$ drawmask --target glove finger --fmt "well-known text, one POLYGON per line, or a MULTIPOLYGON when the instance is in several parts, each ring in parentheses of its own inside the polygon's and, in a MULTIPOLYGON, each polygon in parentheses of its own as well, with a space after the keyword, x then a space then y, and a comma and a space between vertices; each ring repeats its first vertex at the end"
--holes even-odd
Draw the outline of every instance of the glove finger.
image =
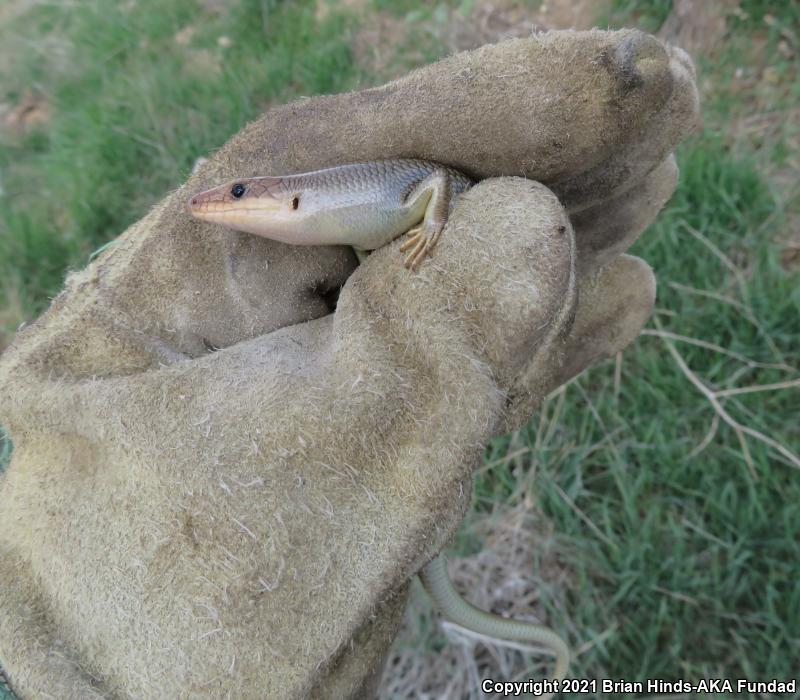
POLYGON ((682 133, 669 120, 686 116, 663 112, 678 92, 691 91, 693 84, 677 83, 676 67, 666 47, 654 37, 632 29, 615 32, 552 32, 524 39, 511 40, 454 55, 383 86, 354 93, 311 98, 275 108, 238 134, 202 167, 178 197, 232 177, 305 171, 347 162, 402 157, 419 157, 447 163, 479 178, 521 174, 553 187, 559 197, 568 192, 571 207, 586 199, 593 202, 609 174, 602 164, 619 160, 618 154, 630 141, 641 141, 654 119, 670 127, 659 140, 660 145, 682 133))
POLYGON ((627 250, 651 223, 672 194, 677 184, 678 170, 674 157, 670 155, 663 163, 650 173, 639 183, 625 192, 600 204, 571 215, 571 220, 574 226, 578 251, 578 273, 581 277, 606 264, 615 257, 627 250))
POLYGON ((538 405, 541 397, 561 386, 590 366, 615 354, 635 340, 652 312, 655 299, 656 281, 651 269, 642 259, 622 254, 597 272, 578 279, 578 303, 575 310, 573 323, 560 348, 561 354, 549 356, 551 371, 547 374, 536 374, 518 391, 521 400, 510 406, 501 432, 518 429, 526 423, 538 405))
POLYGON ((670 76, 668 80, 670 87, 669 97, 661 109, 644 121, 630 124, 630 132, 624 143, 605 160, 574 176, 550 185, 571 212, 575 212, 611 197, 619 195, 643 179, 645 175, 655 169, 675 148, 678 143, 700 127, 698 90, 695 81, 694 67, 686 53, 676 47, 666 47, 670 76))

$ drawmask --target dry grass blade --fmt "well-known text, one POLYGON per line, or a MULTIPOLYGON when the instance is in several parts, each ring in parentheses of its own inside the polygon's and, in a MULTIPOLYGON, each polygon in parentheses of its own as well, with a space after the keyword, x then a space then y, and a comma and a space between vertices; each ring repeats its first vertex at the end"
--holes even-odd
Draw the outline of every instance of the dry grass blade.
POLYGON ((707 247, 722 263, 726 267, 731 271, 736 279, 740 289, 746 289, 745 281, 741 271, 726 254, 721 251, 716 245, 696 229, 682 221, 682 228, 697 240, 707 247))
POLYGON ((569 497, 557 483, 553 482, 552 485, 553 487, 565 503, 583 520, 596 536, 615 550, 618 546, 600 530, 597 526, 569 497))
POLYGON ((800 379, 763 385, 754 385, 718 391, 716 393, 717 397, 721 397, 728 396, 751 393, 777 390, 797 387, 800 388, 800 379))
POLYGON ((693 459, 703 451, 711 442, 716 435, 719 424, 719 416, 716 412, 713 417, 711 425, 706 435, 700 443, 688 454, 686 459, 693 459))
POLYGON ((502 457, 483 464, 480 468, 476 470, 476 474, 480 474, 495 468, 500 465, 506 464, 523 455, 530 453, 532 451, 530 447, 523 447, 508 453, 502 457))
POLYGON ((440 624, 442 628, 449 637, 453 637, 464 638, 470 642, 477 641, 497 646, 524 652, 528 652, 548 656, 555 656, 552 649, 542 646, 526 644, 489 636, 470 630, 447 620, 442 620, 440 624))
POLYGON ((800 469, 800 458, 779 442, 761 432, 740 423, 727 412, 719 400, 717 393, 708 388, 688 366, 669 337, 673 335, 662 330, 656 318, 655 322, 659 327, 659 333, 650 332, 651 335, 659 335, 682 372, 690 381, 706 398, 722 420, 726 422, 736 433, 742 447, 745 459, 750 469, 754 473, 754 467, 744 435, 748 435, 776 450, 794 466, 800 469))
POLYGON ((619 625, 616 621, 610 627, 600 634, 595 636, 594 638, 584 643, 574 650, 573 655, 574 657, 578 657, 585 653, 597 645, 609 638, 618 630, 619 625))
POLYGON ((755 314, 749 306, 728 296, 707 290, 700 289, 687 285, 675 282, 668 282, 669 286, 674 289, 698 296, 712 299, 731 306, 741 312, 746 319, 756 328, 763 339, 769 346, 771 351, 780 362, 784 362, 784 357, 777 346, 755 314))
POLYGON ((753 368, 772 369, 794 372, 798 369, 784 363, 764 363, 753 360, 745 356, 713 343, 690 337, 662 330, 659 324, 659 330, 647 329, 643 329, 640 334, 650 336, 658 337, 664 339, 669 339, 690 344, 720 353, 742 362, 753 368))

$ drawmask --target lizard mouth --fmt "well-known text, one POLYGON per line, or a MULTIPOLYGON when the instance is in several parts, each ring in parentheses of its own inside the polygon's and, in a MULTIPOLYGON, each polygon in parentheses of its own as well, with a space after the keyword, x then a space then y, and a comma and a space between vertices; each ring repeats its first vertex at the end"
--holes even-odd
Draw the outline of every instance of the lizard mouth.
POLYGON ((294 212, 287 211, 288 204, 247 180, 239 180, 197 194, 189 198, 185 204, 188 214, 194 219, 211 224, 222 226, 228 229, 283 240, 284 230, 290 222, 285 220, 294 212), (233 190, 239 186, 245 191, 233 190))
POLYGON ((251 182, 245 180, 226 184, 199 193, 186 200, 186 211, 195 218, 213 220, 224 223, 226 218, 233 220, 240 217, 265 216, 273 214, 282 208, 282 202, 267 191, 258 191, 264 188, 255 187, 251 182))
POLYGON ((187 203, 187 210, 194 218, 202 220, 212 220, 220 223, 224 223, 229 220, 232 226, 235 219, 264 217, 281 210, 280 202, 273 200, 251 200, 231 203, 226 201, 212 200, 204 201, 191 198, 187 203))

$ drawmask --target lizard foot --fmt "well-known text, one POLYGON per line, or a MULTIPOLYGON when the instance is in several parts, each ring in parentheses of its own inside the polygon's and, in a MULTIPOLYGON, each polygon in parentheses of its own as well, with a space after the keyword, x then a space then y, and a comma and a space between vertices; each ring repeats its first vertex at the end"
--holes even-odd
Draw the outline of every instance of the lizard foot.
POLYGON ((400 250, 402 252, 411 251, 406 258, 404 262, 405 267, 415 271, 420 262, 425 259, 436 244, 443 228, 443 225, 422 222, 422 224, 408 231, 409 238, 401 245, 400 250))

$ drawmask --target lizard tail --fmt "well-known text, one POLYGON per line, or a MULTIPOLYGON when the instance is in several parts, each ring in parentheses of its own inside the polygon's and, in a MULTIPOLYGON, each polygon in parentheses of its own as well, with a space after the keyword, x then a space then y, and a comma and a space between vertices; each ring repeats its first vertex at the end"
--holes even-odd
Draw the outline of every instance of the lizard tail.
MULTIPOLYGON (((448 575, 444 555, 439 555, 421 570, 420 578, 426 590, 436 605, 447 619, 471 631, 490 637, 539 645, 553 653, 556 659, 553 680, 560 681, 567 675, 570 659, 570 651, 563 639, 553 630, 542 625, 504 618, 484 611, 467 602, 455 589, 448 575)), ((541 698, 552 697, 547 695, 541 698)))

